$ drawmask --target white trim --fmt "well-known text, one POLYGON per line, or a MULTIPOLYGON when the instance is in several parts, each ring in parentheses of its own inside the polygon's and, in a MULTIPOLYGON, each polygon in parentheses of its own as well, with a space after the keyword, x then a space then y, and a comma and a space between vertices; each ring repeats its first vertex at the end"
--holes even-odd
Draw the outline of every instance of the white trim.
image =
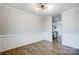
POLYGON ((29 44, 43 40, 43 33, 22 33, 24 34, 20 34, 8 35, 1 35, 0 37, 2 41, 2 51, 0 51, 1 52, 6 50, 11 49, 25 45, 29 44))
POLYGON ((68 46, 73 47, 79 49, 79 34, 74 34, 66 33, 62 33, 62 44, 68 46))
POLYGON ((79 7, 75 7, 75 8, 64 11, 62 13, 70 12, 75 10, 79 9, 79 7))
POLYGON ((42 33, 44 32, 40 32, 36 33, 38 32, 35 32, 31 33, 24 33, 20 34, 22 33, 18 34, 10 34, 4 35, 0 35, 1 38, 10 37, 18 36, 29 35, 41 33, 42 33))

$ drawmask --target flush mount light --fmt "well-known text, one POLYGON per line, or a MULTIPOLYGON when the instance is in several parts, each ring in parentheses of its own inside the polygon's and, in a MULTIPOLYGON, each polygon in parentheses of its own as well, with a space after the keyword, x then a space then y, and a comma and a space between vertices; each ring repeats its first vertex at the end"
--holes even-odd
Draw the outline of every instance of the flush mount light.
POLYGON ((51 8, 52 10, 52 5, 51 5, 47 3, 37 3, 33 4, 34 11, 35 10, 39 12, 46 12, 50 10, 51 8))

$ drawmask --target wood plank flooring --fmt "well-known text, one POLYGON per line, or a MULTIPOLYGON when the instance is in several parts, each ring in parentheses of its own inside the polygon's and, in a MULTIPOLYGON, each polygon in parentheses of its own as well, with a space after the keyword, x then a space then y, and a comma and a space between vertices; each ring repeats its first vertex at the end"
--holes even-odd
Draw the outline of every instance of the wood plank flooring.
POLYGON ((0 53, 0 55, 69 55, 74 54, 72 55, 79 54, 79 50, 77 49, 66 46, 60 46, 62 45, 55 42, 53 43, 51 42, 46 40, 42 40, 42 41, 37 42, 27 45, 13 49, 0 53))

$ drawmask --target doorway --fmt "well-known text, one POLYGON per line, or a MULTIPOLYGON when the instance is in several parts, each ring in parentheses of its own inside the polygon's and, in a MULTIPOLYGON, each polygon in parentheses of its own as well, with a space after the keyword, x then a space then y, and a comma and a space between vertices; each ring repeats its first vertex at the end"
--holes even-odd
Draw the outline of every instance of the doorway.
POLYGON ((61 48, 62 44, 62 23, 61 14, 56 14, 58 15, 52 16, 52 37, 53 47, 56 49, 54 50, 59 50, 61 48))

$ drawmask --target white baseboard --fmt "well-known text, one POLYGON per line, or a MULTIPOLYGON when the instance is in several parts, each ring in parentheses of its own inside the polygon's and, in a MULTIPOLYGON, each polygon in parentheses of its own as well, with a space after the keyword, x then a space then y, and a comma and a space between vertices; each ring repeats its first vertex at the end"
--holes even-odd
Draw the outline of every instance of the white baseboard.
POLYGON ((0 36, 2 40, 2 50, 0 52, 10 49, 11 49, 25 45, 33 43, 39 41, 43 40, 43 33, 23 33, 25 34, 21 34, 7 35, 2 35, 0 36))
POLYGON ((63 33, 62 36, 62 44, 68 46, 73 47, 79 49, 79 34, 73 34, 67 33, 63 33))

